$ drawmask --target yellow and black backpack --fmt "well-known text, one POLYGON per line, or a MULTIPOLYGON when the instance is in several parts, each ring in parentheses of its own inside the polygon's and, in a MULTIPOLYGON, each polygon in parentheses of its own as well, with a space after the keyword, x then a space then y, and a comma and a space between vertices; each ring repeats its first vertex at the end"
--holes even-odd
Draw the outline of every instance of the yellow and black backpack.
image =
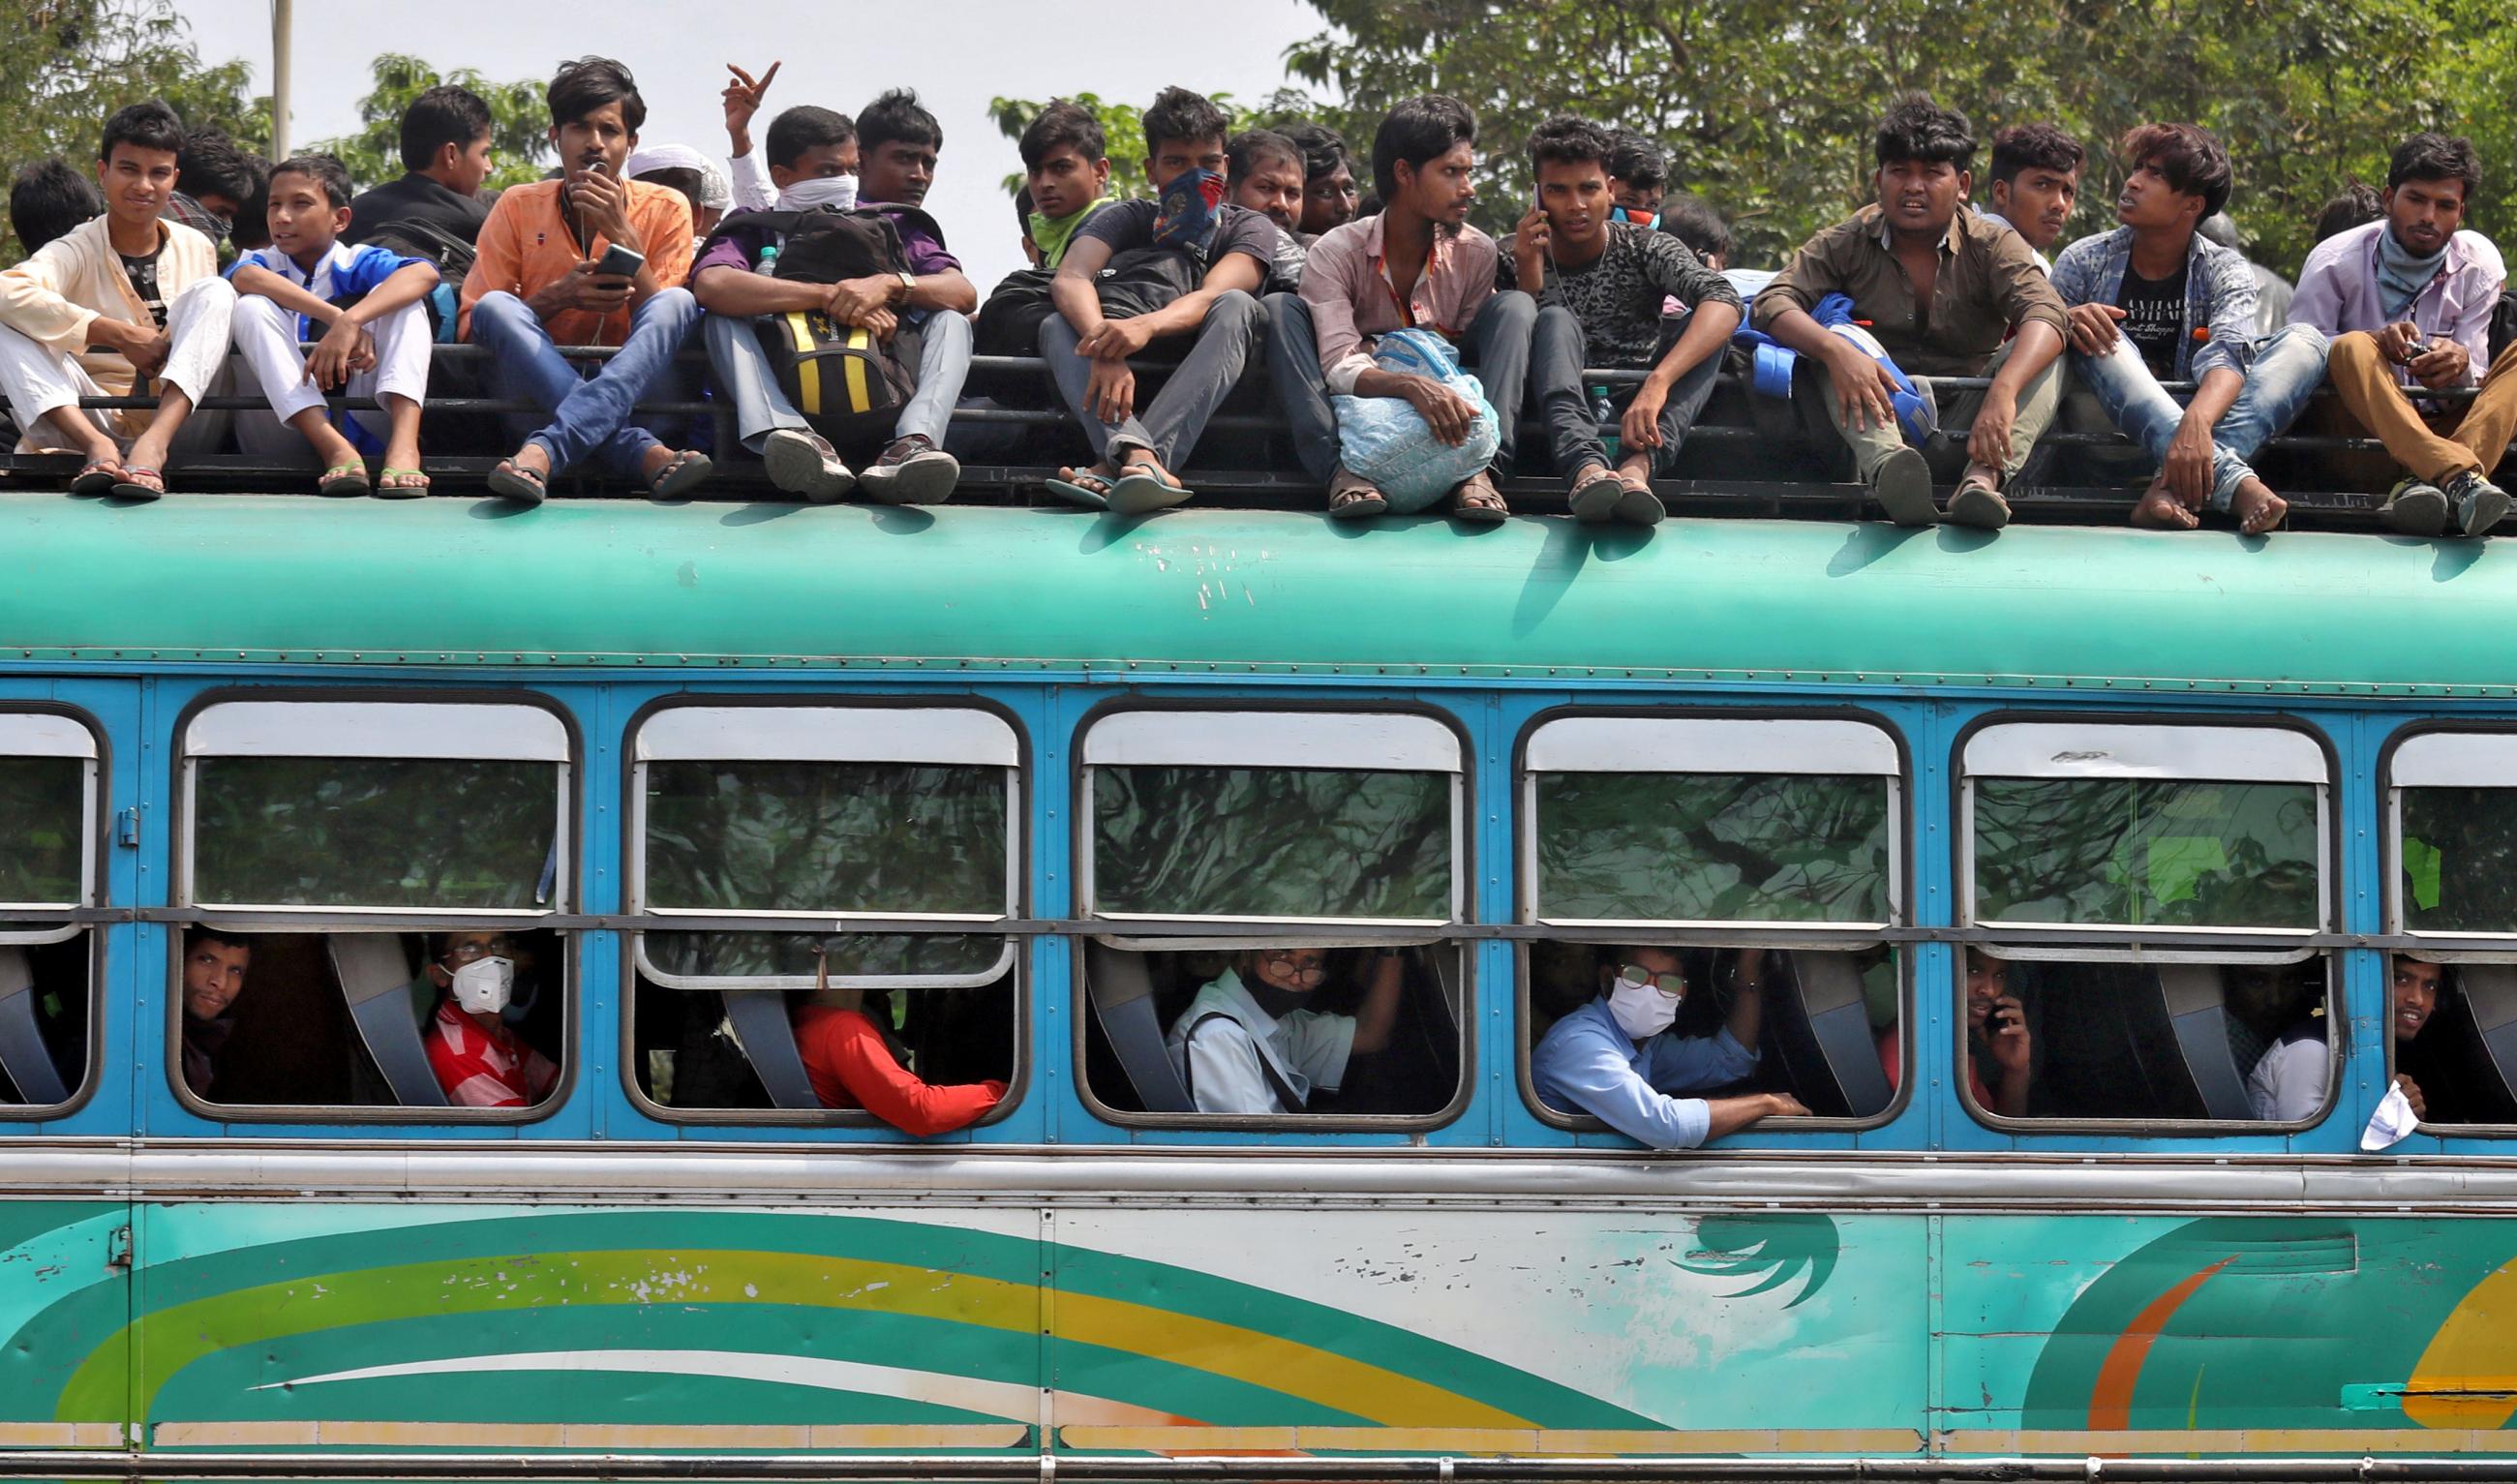
MULTIPOLYGON (((919 354, 917 332, 905 324, 888 342, 865 329, 841 324, 821 311, 796 311, 758 318, 758 332, 785 395, 823 436, 843 446, 889 440, 902 408, 915 396, 919 354)), ((717 232, 769 232, 781 239, 773 276, 789 281, 827 283, 908 271, 908 260, 893 215, 906 215, 943 240, 931 218, 912 208, 820 210, 743 212, 723 221, 717 232)))

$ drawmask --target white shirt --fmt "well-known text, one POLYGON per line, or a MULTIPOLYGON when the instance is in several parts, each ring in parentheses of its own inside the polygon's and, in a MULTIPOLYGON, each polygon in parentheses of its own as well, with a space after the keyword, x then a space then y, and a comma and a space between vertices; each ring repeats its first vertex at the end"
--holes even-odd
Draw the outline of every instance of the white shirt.
POLYGON ((1202 989, 1173 1026, 1166 1042, 1172 1059, 1199 1112, 1252 1115, 1292 1113, 1276 1089, 1278 1080, 1299 1099, 1306 1100, 1315 1088, 1337 1088, 1347 1065, 1357 1026, 1352 1016, 1302 1009, 1272 1018, 1257 1004, 1235 971, 1230 969, 1202 989))
POLYGON ((2293 1027, 2267 1048, 2245 1080, 2250 1111, 2256 1119, 2271 1122, 2297 1122, 2314 1116, 2325 1106, 2329 1073, 2328 1050, 2321 1023, 2307 1022, 2293 1027))

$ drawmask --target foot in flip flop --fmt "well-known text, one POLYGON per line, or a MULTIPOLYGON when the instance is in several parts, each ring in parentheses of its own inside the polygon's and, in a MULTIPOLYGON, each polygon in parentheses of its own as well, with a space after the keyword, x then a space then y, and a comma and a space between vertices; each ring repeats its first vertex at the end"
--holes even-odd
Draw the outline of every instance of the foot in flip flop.
POLYGON ((130 463, 124 467, 120 478, 112 487, 110 492, 113 496, 128 500, 154 500, 166 493, 161 470, 130 463))
POLYGON ((1577 521, 1584 524, 1604 524, 1613 517, 1627 489, 1621 480, 1602 463, 1586 462, 1568 477, 1567 489, 1570 512, 1577 521))
POLYGON ((642 463, 650 497, 656 499, 676 498, 704 482, 712 471, 712 464, 706 455, 696 450, 672 450, 658 445, 649 449, 642 463))
POLYGON ((318 482, 318 491, 324 496, 339 497, 359 496, 368 494, 371 488, 363 461, 352 460, 325 469, 318 482))
POLYGON ((1142 514, 1176 506, 1192 498, 1195 493, 1165 468, 1148 450, 1131 449, 1116 483, 1111 486, 1108 504, 1113 512, 1129 515, 1142 514))
POLYGON ((489 477, 488 486, 492 493, 531 504, 540 504, 546 497, 549 473, 549 455, 539 445, 529 443, 515 454, 499 462, 489 477))
POLYGON ((68 485, 68 492, 75 495, 107 495, 126 475, 118 456, 108 454, 93 458, 80 469, 68 485))
POLYGON ((1666 515, 1666 508, 1650 485, 1648 464, 1621 463, 1616 474, 1622 490, 1614 509, 1614 518, 1621 522, 1648 527, 1660 523, 1666 515))
POLYGON ((2241 482, 2232 496, 2231 511, 2238 521, 2240 532, 2246 534, 2267 533, 2282 525, 2288 507, 2285 500, 2273 491, 2258 479, 2250 477, 2241 482))
POLYGON ((1482 470, 1456 488, 1453 493, 1453 516, 1458 519, 1478 524, 1499 524, 1509 518, 1510 508, 1495 486, 1490 473, 1482 470))
POLYGON ((1992 477, 1979 470, 1970 469, 1951 495, 1945 517, 1952 524, 1983 530, 2000 530, 2008 524, 2011 514, 2009 502, 2000 492, 1992 477))
POLYGON ((414 462, 412 466, 403 467, 388 463, 380 469, 374 491, 380 497, 415 497, 427 494, 431 483, 428 477, 414 462))
POLYGON ((1088 509, 1103 510, 1108 508, 1110 491, 1116 473, 1103 465, 1080 470, 1062 466, 1056 478, 1044 481, 1045 488, 1061 499, 1088 509))
POLYGON ((2198 518, 2161 483, 2154 483, 2131 512, 2130 523, 2143 529, 2178 530, 2198 529, 2198 518))

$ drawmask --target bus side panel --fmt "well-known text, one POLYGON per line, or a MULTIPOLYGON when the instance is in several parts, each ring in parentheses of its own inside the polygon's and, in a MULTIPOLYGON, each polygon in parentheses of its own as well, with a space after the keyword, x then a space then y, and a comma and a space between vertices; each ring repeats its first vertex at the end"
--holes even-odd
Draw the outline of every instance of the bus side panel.
POLYGON ((1058 1211, 1054 1219, 1051 1370, 1058 1445, 1080 1453, 1233 1450, 1437 1454, 1756 1453, 1917 1455, 1927 1401, 1927 1218, 1917 1215, 1606 1213, 1466 1207, 1398 1212, 1283 1208, 1058 1211))
POLYGON ((136 1404, 155 1449, 406 1447, 454 1450, 1031 1450, 1037 1441, 1041 1263, 1036 1210, 848 1210, 233 1203, 145 1207, 148 1261, 138 1276, 132 1333, 136 1404))
POLYGON ((129 1405, 126 1329, 131 1298, 130 1265, 131 1214, 129 1206, 110 1202, 0 1201, 0 1448, 117 1448, 124 1445, 129 1405))
POLYGON ((2442 1453, 2517 1450, 2517 1432, 2497 1432, 2517 1408, 2517 1224, 2499 1220, 2322 1217, 1949 1216, 1943 1230, 1945 1406, 1941 1446, 1952 1454, 2442 1453))

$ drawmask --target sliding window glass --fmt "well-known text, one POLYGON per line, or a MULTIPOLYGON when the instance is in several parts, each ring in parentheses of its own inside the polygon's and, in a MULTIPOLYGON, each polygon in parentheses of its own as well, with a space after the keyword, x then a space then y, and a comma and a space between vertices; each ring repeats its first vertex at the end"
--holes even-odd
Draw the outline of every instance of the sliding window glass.
POLYGON ((2391 749, 2385 766, 2388 859, 2387 929, 2415 945, 2387 956, 2385 1017, 2392 1077, 2399 1080, 2425 1124, 2485 1125, 2503 1135, 2517 1125, 2517 733, 2425 730, 2403 737, 2391 749))
POLYGON ((98 929, 77 914, 104 906, 100 867, 100 749, 96 735, 79 719, 53 712, 0 711, 0 1119, 39 1118, 64 1111, 81 1095, 90 1073, 98 929))

